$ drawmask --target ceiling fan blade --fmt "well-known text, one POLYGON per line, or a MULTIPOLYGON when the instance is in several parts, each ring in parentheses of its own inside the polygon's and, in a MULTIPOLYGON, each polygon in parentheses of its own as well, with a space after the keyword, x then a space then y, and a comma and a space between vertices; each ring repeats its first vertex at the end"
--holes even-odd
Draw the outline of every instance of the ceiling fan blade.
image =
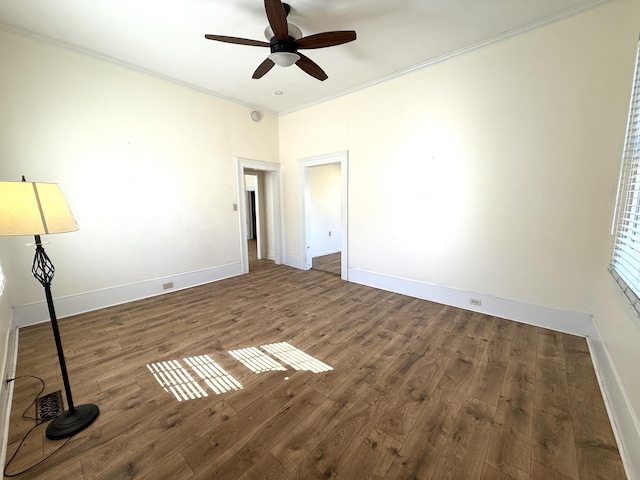
POLYGON ((327 74, 323 71, 321 67, 319 66, 312 60, 299 52, 300 59, 296 63, 297 66, 308 74, 319 80, 323 81, 328 78, 327 74))
POLYGON ((275 37, 280 40, 288 40, 289 36, 285 9, 280 0, 264 0, 266 14, 268 19, 269 24, 274 33, 275 37))
POLYGON ((263 41, 254 40, 228 36, 216 35, 206 34, 204 38, 211 40, 235 44, 254 46, 270 47, 270 43, 263 41))
POLYGON ((271 59, 267 58, 264 62, 261 63, 255 71, 252 77, 254 79, 258 79, 265 75, 275 64, 271 59))
POLYGON ((297 47, 299 49, 311 49, 320 48, 338 45, 350 42, 356 39, 356 31, 332 31, 312 35, 301 38, 296 41, 297 47))

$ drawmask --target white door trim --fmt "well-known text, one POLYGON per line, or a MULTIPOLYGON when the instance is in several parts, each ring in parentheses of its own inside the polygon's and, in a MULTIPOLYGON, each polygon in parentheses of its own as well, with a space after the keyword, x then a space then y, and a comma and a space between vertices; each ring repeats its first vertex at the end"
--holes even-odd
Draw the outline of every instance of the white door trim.
POLYGON ((301 222, 301 252, 302 268, 306 270, 310 269, 312 260, 308 254, 308 242, 309 233, 307 230, 309 223, 310 205, 310 190, 309 169, 312 167, 333 164, 339 164, 341 168, 341 217, 342 235, 341 258, 341 278, 346 281, 348 280, 348 151, 338 151, 340 152, 299 159, 299 166, 300 202, 301 210, 300 214, 301 222))
POLYGON ((240 251, 241 257, 242 273, 248 273, 249 269, 247 239, 247 226, 246 228, 247 217, 246 202, 245 169, 254 170, 265 172, 265 183, 271 185, 267 191, 272 192, 272 197, 273 212, 266 212, 268 217, 270 213, 273 215, 274 259, 276 264, 282 264, 282 254, 283 250, 282 245, 282 218, 281 195, 280 164, 244 158, 240 157, 236 157, 237 193, 240 243, 241 247, 240 251))

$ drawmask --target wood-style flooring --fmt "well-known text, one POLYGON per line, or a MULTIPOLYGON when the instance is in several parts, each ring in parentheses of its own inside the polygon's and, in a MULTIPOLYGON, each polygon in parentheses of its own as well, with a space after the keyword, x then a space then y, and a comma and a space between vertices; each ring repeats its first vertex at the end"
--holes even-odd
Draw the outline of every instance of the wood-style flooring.
MULTIPOLYGON (((342 281, 339 277, 315 270, 302 271, 254 259, 248 275, 63 319, 59 322, 76 404, 93 402, 101 408, 99 418, 48 459, 19 478, 80 480, 107 479, 173 480, 416 479, 514 480, 537 479, 623 479, 624 471, 584 339, 342 281), (284 341, 334 369, 318 373, 294 369, 271 354, 269 357, 288 369, 255 373, 227 352, 272 344, 284 341), (178 361, 209 396, 181 401, 157 381, 149 368, 168 361, 178 361), (228 391, 217 394, 183 359, 208 356, 241 386, 222 380, 228 391)), ((46 381, 46 394, 62 387, 49 323, 20 330, 17 375, 38 375, 46 381)), ((39 391, 39 382, 29 378, 16 380, 11 414, 8 453, 12 453, 34 421, 21 417, 39 391)), ((29 436, 8 473, 36 463, 64 442, 46 440, 43 424, 29 436)))
POLYGON ((312 268, 318 270, 340 276, 341 274, 341 252, 330 254, 316 257, 312 259, 312 268))

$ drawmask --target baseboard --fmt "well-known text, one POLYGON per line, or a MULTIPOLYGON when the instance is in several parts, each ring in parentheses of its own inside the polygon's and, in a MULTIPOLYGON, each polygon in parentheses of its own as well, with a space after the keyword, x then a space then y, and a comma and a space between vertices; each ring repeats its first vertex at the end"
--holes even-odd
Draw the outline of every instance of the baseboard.
MULTIPOLYGON (((61 297, 55 297, 55 306, 58 319, 82 313, 155 296, 220 280, 243 274, 240 262, 226 265, 139 282, 61 297), (171 283, 172 287, 164 288, 171 283)), ((18 328, 50 320, 46 303, 43 298, 43 301, 16 307, 13 310, 15 324, 18 328)))
POLYGON ((640 424, 635 415, 615 367, 611 360, 594 321, 592 319, 592 328, 587 340, 591 354, 594 367, 612 426, 627 475, 630 480, 640 479, 640 456, 636 453, 640 451, 640 424))
POLYGON ((356 283, 439 303, 533 325, 579 336, 586 337, 590 331, 591 321, 591 314, 585 313, 568 311, 501 298, 471 291, 457 289, 399 277, 350 268, 348 276, 350 282, 356 283), (480 301, 480 305, 473 305, 469 302, 472 299, 480 301))
POLYGON ((6 462, 11 409, 14 386, 14 382, 6 383, 6 379, 15 377, 18 347, 18 330, 11 319, 10 324, 10 328, 5 351, 4 371, 4 375, 1 381, 4 382, 0 386, 0 412, 2 412, 0 419, 0 431, 2 435, 0 455, 0 464, 3 469, 6 462))

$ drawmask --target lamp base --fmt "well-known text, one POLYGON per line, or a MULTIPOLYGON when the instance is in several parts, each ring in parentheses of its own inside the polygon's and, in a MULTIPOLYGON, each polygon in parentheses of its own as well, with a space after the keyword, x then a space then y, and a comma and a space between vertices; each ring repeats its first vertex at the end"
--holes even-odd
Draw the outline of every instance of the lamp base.
POLYGON ((84 405, 76 406, 73 411, 66 411, 51 421, 46 430, 46 438, 56 440, 69 437, 82 430, 91 424, 99 414, 99 410, 96 404, 85 404, 84 405))

